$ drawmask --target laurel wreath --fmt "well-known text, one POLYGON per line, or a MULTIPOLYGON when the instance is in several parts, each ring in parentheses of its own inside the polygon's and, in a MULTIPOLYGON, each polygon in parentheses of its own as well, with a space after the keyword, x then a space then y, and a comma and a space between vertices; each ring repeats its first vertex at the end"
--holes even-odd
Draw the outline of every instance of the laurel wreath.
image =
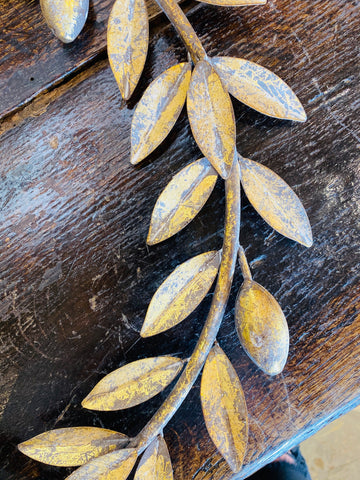
MULTIPOLYGON (((207 201, 219 176, 225 181, 226 204, 223 246, 221 250, 202 253, 179 265, 158 288, 150 302, 141 331, 141 337, 149 337, 165 331, 183 321, 202 302, 217 277, 210 310, 196 347, 188 360, 167 356, 140 359, 109 373, 93 389, 81 404, 84 408, 101 411, 120 410, 135 406, 158 394, 178 377, 174 387, 160 408, 136 437, 131 439, 120 433, 101 428, 85 427, 65 428, 48 431, 20 444, 19 449, 31 458, 54 466, 80 466, 67 479, 72 480, 110 479, 125 480, 142 454, 135 473, 135 480, 169 480, 174 478, 170 457, 162 432, 187 395, 202 369, 200 397, 205 423, 211 439, 232 470, 237 473, 242 466, 247 446, 248 422, 245 398, 237 373, 216 340, 230 292, 234 271, 238 259, 244 280, 236 299, 235 324, 242 347, 255 364, 268 375, 278 375, 285 366, 289 348, 289 334, 285 317, 277 301, 264 287, 253 281, 243 247, 239 245, 241 185, 255 209, 271 227, 283 235, 308 247, 312 246, 312 233, 306 213, 299 199, 290 187, 270 169, 252 160, 243 158, 236 150, 234 113, 229 93, 241 102, 268 116, 302 122, 306 120, 306 114, 299 100, 286 83, 266 68, 245 59, 218 56, 210 58, 176 0, 156 0, 179 34, 188 52, 189 60, 171 67, 156 78, 145 91, 134 112, 131 129, 131 164, 138 164, 159 146, 174 126, 186 102, 189 121, 193 135, 204 157, 186 166, 176 174, 160 195, 153 210, 147 241, 149 245, 157 244, 176 234, 192 221, 207 201)), ((149 22, 144 0, 116 0, 108 22, 108 54, 111 67, 124 101, 130 98, 141 76, 146 59, 149 39, 149 22)), ((80 32, 86 20, 89 0, 40 0, 43 14, 52 31, 64 42, 73 41, 80 32)), ((264 4, 265 0, 201 0, 205 3, 228 6, 264 4)))

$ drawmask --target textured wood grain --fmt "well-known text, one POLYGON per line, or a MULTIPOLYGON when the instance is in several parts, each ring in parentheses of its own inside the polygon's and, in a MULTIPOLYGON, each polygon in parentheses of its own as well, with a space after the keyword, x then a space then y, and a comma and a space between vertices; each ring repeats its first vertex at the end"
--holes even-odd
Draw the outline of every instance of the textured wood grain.
MULTIPOLYGON (((106 373, 136 359, 165 354, 187 357, 192 351, 209 307, 208 301, 180 325, 154 339, 140 339, 139 333, 151 295, 176 266, 196 254, 221 247, 224 191, 220 181, 201 213, 181 233, 154 247, 144 246, 155 199, 177 171, 200 156, 184 113, 165 143, 138 168, 130 166, 130 125, 136 99, 125 107, 106 62, 101 62, 52 95, 42 97, 41 107, 25 109, 23 117, 14 116, 1 138, 0 307, 0 408, 0 478, 5 480, 62 479, 71 471, 42 465, 26 458, 16 450, 16 444, 49 429, 83 425, 105 427, 133 436, 145 424, 167 393, 125 412, 103 413, 89 412, 80 408, 81 400, 106 373)), ((242 383, 250 416, 250 445, 241 479, 360 401, 359 283, 358 218, 358 147, 360 140, 358 121, 359 71, 354 52, 359 44, 359 22, 355 0, 299 1, 280 0, 267 6, 229 10, 203 5, 188 16, 210 53, 245 57, 278 73, 293 89, 304 105, 309 119, 304 125, 268 119, 235 102, 239 153, 269 166, 296 191, 308 212, 314 235, 314 246, 308 250, 272 231, 244 198, 241 240, 251 264, 254 279, 272 292, 285 312, 290 328, 290 359, 281 377, 268 378, 254 366, 239 346, 233 320, 235 297, 243 279, 238 271, 228 311, 218 341, 235 367, 242 383)), ((165 433, 177 479, 222 480, 233 478, 207 435, 201 414, 198 382, 165 433)), ((151 36, 150 55, 139 91, 167 67, 187 59, 171 27, 159 27, 151 36)), ((16 46, 22 53, 34 45, 24 37, 16 46)), ((12 14, 13 30, 22 16, 12 14)))

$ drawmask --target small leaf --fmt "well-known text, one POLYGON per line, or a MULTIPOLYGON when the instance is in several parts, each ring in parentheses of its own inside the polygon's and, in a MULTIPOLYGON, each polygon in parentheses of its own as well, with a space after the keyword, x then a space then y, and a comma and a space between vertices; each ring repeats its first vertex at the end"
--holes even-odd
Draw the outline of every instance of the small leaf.
POLYGON ((206 202, 214 188, 217 178, 216 172, 205 157, 192 163, 184 168, 177 174, 173 178, 158 198, 153 211, 151 221, 147 242, 150 246, 167 239, 178 232, 194 219, 206 202))
POLYGON ((266 4, 267 0, 197 0, 202 2, 203 3, 214 5, 223 6, 238 6, 257 5, 261 5, 266 4))
POLYGON ((215 251, 211 251, 194 257, 182 264, 178 266, 160 286, 151 300, 141 332, 141 337, 148 337, 162 332, 176 325, 186 318, 201 302, 208 292, 217 274, 221 257, 220 252, 215 251))
POLYGON ((195 139, 200 149, 220 175, 225 179, 229 176, 233 164, 235 149, 235 125, 233 109, 229 95, 224 89, 218 75, 209 63, 205 60, 198 62, 193 72, 190 84, 187 101, 187 107, 190 124, 195 139))
POLYGON ((116 370, 105 376, 82 402, 84 408, 102 411, 108 411, 126 409, 142 403, 156 395, 172 382, 183 366, 183 360, 174 357, 164 356, 162 357, 157 357, 141 359, 126 365, 116 370))
POLYGON ((224 85, 231 94, 240 101, 263 114, 276 118, 293 120, 303 122, 306 120, 306 114, 299 100, 287 84, 276 75, 267 69, 257 64, 241 58, 223 57, 214 57, 211 62, 218 73, 224 85))
POLYGON ((250 202, 257 211, 270 226, 283 235, 302 244, 307 247, 311 246, 313 242, 311 228, 306 212, 299 199, 292 189, 276 174, 268 168, 254 161, 244 158, 240 158, 242 177, 241 181, 246 194, 250 202))
POLYGON ((246 280, 240 290, 236 302, 235 316, 236 326, 239 338, 242 345, 248 355, 259 368, 269 375, 277 375, 282 371, 286 363, 289 347, 289 335, 287 323, 284 315, 278 303, 272 295, 263 287, 254 281, 246 280))
POLYGON ((173 480, 173 471, 169 454, 166 443, 162 436, 159 435, 150 445, 145 452, 140 462, 135 475, 134 480, 173 480))
POLYGON ((92 460, 86 464, 74 471, 66 480, 126 480, 135 464, 137 457, 137 453, 135 449, 125 449, 123 450, 118 450, 92 460))
POLYGON ((46 22, 51 30, 62 42, 67 43, 73 42, 82 30, 87 18, 89 6, 89 0, 74 0, 70 1, 48 0, 40 0, 41 9, 46 22))
POLYGON ((113 6, 108 23, 107 36, 108 54, 110 65, 120 90, 122 96, 126 101, 130 98, 137 84, 143 69, 147 55, 149 35, 149 29, 147 12, 144 0, 116 0, 113 6))
POLYGON ((191 63, 181 63, 168 69, 152 82, 146 90, 137 106, 133 117, 131 131, 131 164, 137 164, 149 155, 166 137, 172 129, 178 118, 185 102, 191 76, 191 63))
POLYGON ((207 429, 212 440, 219 451, 234 472, 238 472, 241 468, 247 448, 248 430, 248 422, 247 409, 243 391, 237 374, 226 355, 216 343, 210 352, 204 367, 201 382, 201 403, 207 429))
POLYGON ((49 465, 60 466, 77 466, 82 465, 87 462, 92 458, 106 454, 124 445, 129 440, 126 436, 120 433, 102 428, 88 427, 76 427, 72 428, 64 428, 48 431, 22 443, 18 447, 21 452, 33 459, 49 465))

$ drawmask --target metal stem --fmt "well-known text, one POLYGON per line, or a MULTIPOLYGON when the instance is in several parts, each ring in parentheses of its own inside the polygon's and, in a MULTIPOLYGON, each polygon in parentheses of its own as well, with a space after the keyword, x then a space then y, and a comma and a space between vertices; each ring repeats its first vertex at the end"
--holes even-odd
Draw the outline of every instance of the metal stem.
POLYGON ((251 282, 252 278, 251 271, 248 263, 247 260, 244 249, 241 245, 239 248, 238 256, 241 269, 244 280, 250 280, 251 282))

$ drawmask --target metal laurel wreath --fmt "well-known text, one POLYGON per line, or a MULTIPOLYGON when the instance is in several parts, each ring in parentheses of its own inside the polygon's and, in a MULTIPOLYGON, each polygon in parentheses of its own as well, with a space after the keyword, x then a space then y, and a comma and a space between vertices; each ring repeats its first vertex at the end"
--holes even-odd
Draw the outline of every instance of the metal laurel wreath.
MULTIPOLYGON (((136 107, 131 126, 131 164, 137 164, 149 155, 167 136, 178 118, 186 101, 191 130, 204 157, 186 166, 173 178, 160 195, 153 210, 147 243, 154 245, 176 234, 196 216, 209 198, 219 175, 225 180, 226 204, 223 246, 221 250, 203 253, 178 266, 156 291, 149 305, 141 333, 142 338, 161 333, 182 321, 200 304, 217 278, 210 310, 196 347, 188 360, 167 356, 142 359, 126 365, 105 376, 82 402, 84 408, 102 411, 122 410, 144 402, 160 392, 179 376, 174 387, 160 408, 136 437, 131 439, 120 433, 106 429, 89 427, 62 428, 43 433, 21 444, 18 448, 31 458, 54 466, 81 466, 67 478, 73 480, 110 479, 125 480, 131 472, 139 456, 143 454, 135 472, 135 480, 169 480, 173 478, 171 462, 162 432, 185 398, 203 367, 200 396, 206 426, 213 443, 235 473, 241 469, 247 446, 248 426, 246 402, 239 379, 229 360, 215 340, 226 308, 236 264, 238 259, 244 280, 236 300, 235 319, 237 332, 243 348, 255 364, 269 375, 279 374, 286 363, 289 345, 289 335, 286 320, 278 303, 264 287, 253 281, 243 248, 239 245, 241 184, 252 205, 270 226, 285 236, 308 247, 313 243, 308 219, 300 200, 285 182, 267 167, 241 156, 236 150, 234 113, 229 93, 243 103, 268 116, 302 122, 306 120, 304 109, 292 90, 275 74, 255 63, 244 59, 224 57, 208 57, 200 41, 176 0, 156 0, 180 35, 188 51, 190 61, 171 66, 150 84, 136 107)), ((107 36, 109 61, 123 98, 130 98, 140 78, 147 54, 149 36, 148 17, 144 0, 116 0, 109 19, 107 36)), ((64 42, 72 41, 80 32, 86 20, 89 0, 41 0, 42 13, 53 32, 64 42)), ((265 0, 201 0, 206 3, 227 6, 265 4, 265 0)))

